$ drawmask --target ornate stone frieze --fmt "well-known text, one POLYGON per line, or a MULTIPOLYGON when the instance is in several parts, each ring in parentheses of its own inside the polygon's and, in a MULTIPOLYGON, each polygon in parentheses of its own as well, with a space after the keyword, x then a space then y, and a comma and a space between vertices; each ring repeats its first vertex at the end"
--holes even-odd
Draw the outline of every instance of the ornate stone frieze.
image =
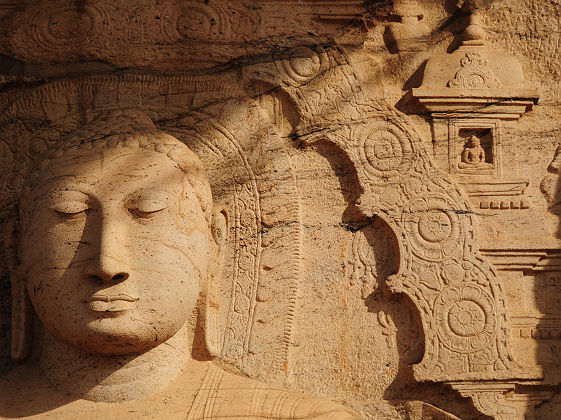
MULTIPOLYGON (((503 287, 496 271, 478 254, 473 217, 462 191, 432 165, 420 143, 418 135, 396 110, 369 101, 348 69, 342 62, 337 69, 322 76, 322 84, 311 80, 297 89, 288 73, 280 74, 276 80, 264 79, 291 96, 301 114, 297 135, 304 143, 310 145, 321 139, 327 139, 343 150, 354 164, 363 192, 355 204, 368 217, 380 217, 390 226, 398 240, 400 258, 399 271, 388 280, 390 291, 408 294, 421 315, 425 337, 425 356, 421 363, 413 366, 417 380, 441 381, 454 376, 457 380, 533 377, 537 372, 526 372, 510 357, 507 332, 508 324, 503 287), (348 95, 348 111, 333 113, 331 106, 341 107, 341 103, 331 104, 328 92, 339 84, 348 95), (320 120, 324 129, 316 133, 320 120)), ((326 57, 322 60, 340 62, 345 59, 338 51, 318 52, 326 57)), ((264 71, 260 68, 252 74, 257 80, 264 71)), ((310 62, 318 59, 310 56, 310 62)))

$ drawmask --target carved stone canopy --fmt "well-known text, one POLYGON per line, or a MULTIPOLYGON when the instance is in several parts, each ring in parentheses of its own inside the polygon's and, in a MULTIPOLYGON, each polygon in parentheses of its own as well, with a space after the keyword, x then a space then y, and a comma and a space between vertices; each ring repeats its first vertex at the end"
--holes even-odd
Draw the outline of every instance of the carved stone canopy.
POLYGON ((516 58, 483 46, 464 45, 452 53, 434 56, 427 61, 423 79, 421 86, 413 89, 413 96, 417 98, 434 117, 448 113, 477 113, 479 117, 498 117, 502 119, 517 119, 526 112, 532 109, 533 104, 537 103, 539 96, 538 90, 525 82, 521 65, 516 58))

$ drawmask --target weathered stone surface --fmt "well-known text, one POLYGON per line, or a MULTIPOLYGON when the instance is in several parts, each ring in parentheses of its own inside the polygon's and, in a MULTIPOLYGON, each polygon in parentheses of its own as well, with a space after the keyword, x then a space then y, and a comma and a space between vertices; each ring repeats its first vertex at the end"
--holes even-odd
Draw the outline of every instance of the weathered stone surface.
POLYGON ((0 218, 4 227, 1 307, 3 372, 0 416, 117 417, 188 417, 351 418, 355 415, 366 418, 554 418, 561 415, 560 243, 559 54, 560 3, 531 0, 395 1, 87 1, 3 2, 0 6, 0 106, 0 218))

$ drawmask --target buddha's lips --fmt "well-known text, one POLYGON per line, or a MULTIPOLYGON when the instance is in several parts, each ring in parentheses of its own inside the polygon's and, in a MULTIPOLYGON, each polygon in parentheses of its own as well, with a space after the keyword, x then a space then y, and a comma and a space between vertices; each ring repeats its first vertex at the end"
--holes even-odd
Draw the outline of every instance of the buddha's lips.
POLYGON ((134 302, 138 300, 138 298, 134 298, 128 295, 123 294, 119 294, 117 295, 95 295, 90 297, 85 300, 85 302, 92 302, 97 301, 106 302, 121 301, 134 302))

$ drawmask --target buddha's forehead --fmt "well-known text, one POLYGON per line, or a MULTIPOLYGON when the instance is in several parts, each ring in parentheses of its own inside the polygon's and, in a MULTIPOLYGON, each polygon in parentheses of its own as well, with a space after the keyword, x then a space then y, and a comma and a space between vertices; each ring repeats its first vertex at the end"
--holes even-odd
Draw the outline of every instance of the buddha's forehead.
POLYGON ((83 189, 104 191, 109 189, 126 191, 138 188, 143 186, 155 188, 159 186, 168 188, 182 185, 182 173, 175 162, 164 154, 155 151, 136 148, 118 147, 120 148, 96 148, 88 150, 70 150, 51 161, 48 167, 43 170, 38 179, 34 188, 37 192, 55 189, 83 189))

